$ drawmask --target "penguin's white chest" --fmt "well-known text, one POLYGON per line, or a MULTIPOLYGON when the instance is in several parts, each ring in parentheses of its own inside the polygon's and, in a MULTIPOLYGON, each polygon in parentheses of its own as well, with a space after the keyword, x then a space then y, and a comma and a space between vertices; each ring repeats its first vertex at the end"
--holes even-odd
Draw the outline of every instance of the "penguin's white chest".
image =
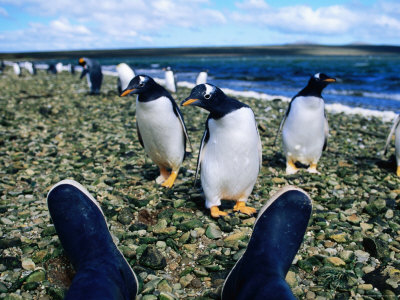
POLYGON ((400 125, 398 125, 395 131, 395 151, 397 163, 397 165, 400 165, 400 125))
POLYGON ((163 96, 155 100, 147 102, 142 102, 136 101, 136 117, 139 129, 143 142, 145 151, 157 165, 167 168, 178 169, 183 160, 185 151, 184 146, 184 132, 179 119, 175 114, 171 103, 168 98, 163 96))
POLYGON ((122 65, 117 66, 117 70, 121 83, 121 89, 124 90, 125 90, 130 82, 135 76, 135 75, 132 69, 128 66, 124 64, 120 64, 122 65))
POLYGON ((259 149, 260 141, 256 126, 254 115, 250 108, 241 108, 217 120, 211 119, 208 121, 210 137, 203 150, 204 152, 201 165, 201 179, 203 188, 206 198, 206 206, 209 207, 219 204, 220 199, 237 200, 246 201, 252 190, 257 178, 259 171, 260 161, 258 149, 259 149))
POLYGON ((325 138, 325 126, 324 103, 323 99, 318 97, 305 97, 299 96, 292 102, 290 111, 287 117, 282 130, 283 146, 286 156, 296 161, 299 161, 306 164, 316 163, 321 156, 325 138))
POLYGON ((196 80, 196 85, 203 84, 207 83, 207 72, 200 72, 196 80))
POLYGON ((176 91, 175 79, 173 71, 167 71, 165 72, 166 88, 171 91, 175 93, 176 91))

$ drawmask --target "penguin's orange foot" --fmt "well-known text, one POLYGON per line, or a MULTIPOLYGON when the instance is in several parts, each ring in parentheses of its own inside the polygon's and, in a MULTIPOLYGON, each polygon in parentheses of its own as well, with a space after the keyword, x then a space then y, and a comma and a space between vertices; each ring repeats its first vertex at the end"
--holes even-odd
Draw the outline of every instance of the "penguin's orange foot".
POLYGON ((321 174, 319 173, 321 172, 317 171, 316 167, 317 169, 317 164, 313 163, 314 164, 311 164, 309 168, 308 167, 307 172, 314 174, 321 174))
POLYGON ((398 166, 397 169, 396 173, 398 177, 399 176, 400 178, 400 166, 398 166))
POLYGON ((211 214, 211 215, 213 218, 217 218, 221 216, 226 216, 229 214, 225 212, 219 210, 218 206, 214 206, 210 208, 211 214))
POLYGON ((256 213, 256 209, 251 207, 246 206, 246 203, 242 201, 237 201, 236 204, 233 209, 235 211, 240 211, 242 213, 249 215, 255 214, 256 213))
POLYGON ((167 180, 164 181, 161 185, 164 187, 171 188, 173 185, 177 177, 178 173, 179 172, 174 171, 173 170, 167 180))
POLYGON ((160 167, 160 175, 156 178, 156 182, 157 184, 161 184, 167 180, 171 174, 166 168, 162 167, 160 167))
POLYGON ((295 165, 293 161, 289 160, 287 161, 286 170, 286 174, 289 175, 296 174, 298 172, 298 168, 295 165))

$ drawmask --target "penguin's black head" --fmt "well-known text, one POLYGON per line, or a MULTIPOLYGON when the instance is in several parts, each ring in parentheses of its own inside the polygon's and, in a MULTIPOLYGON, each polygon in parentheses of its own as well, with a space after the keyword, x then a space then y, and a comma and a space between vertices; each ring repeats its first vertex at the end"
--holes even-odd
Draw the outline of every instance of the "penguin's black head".
POLYGON ((155 81, 150 76, 144 75, 138 75, 132 79, 125 90, 123 91, 122 92, 120 96, 122 97, 132 93, 135 94, 140 94, 149 90, 155 83, 155 81))
POLYGON ((79 66, 80 64, 83 68, 86 64, 86 62, 84 58, 80 58, 79 61, 79 66))
POLYGON ((182 106, 192 105, 201 107, 211 112, 212 112, 214 107, 219 106, 220 102, 224 100, 226 97, 222 90, 215 86, 210 84, 201 84, 194 87, 191 92, 190 96, 181 102, 182 106))
POLYGON ((308 83, 308 85, 312 85, 313 86, 325 88, 329 83, 336 82, 336 79, 329 76, 323 73, 318 73, 312 76, 311 77, 308 83))
POLYGON ((310 78, 308 83, 306 87, 298 93, 298 96, 314 96, 321 97, 322 90, 326 87, 329 83, 336 82, 335 78, 330 77, 323 73, 317 73, 310 78))

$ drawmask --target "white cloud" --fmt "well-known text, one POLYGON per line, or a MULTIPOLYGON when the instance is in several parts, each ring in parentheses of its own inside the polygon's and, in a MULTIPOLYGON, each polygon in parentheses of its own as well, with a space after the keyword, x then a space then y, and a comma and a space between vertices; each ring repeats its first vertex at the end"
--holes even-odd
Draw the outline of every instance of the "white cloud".
POLYGON ((241 9, 265 9, 269 7, 267 3, 263 0, 244 0, 246 1, 234 3, 236 6, 241 9))
POLYGON ((315 39, 331 37, 336 39, 341 36, 346 35, 352 35, 355 40, 363 40, 368 43, 371 39, 375 40, 387 37, 400 37, 400 4, 388 1, 381 1, 373 7, 364 6, 360 4, 356 5, 334 5, 321 7, 314 9, 307 5, 296 5, 276 8, 269 6, 262 0, 246 0, 235 4, 241 10, 235 11, 231 14, 232 19, 238 22, 243 22, 255 26, 261 27, 284 34, 299 35, 299 37, 315 39))
MULTIPOLYGON (((200 26, 210 26, 214 24, 223 24, 227 22, 226 17, 220 11, 213 9, 208 0, 194 0, 190 1, 180 0, 123 0, 119 1, 105 0, 101 1, 95 0, 59 0, 55 1, 41 0, 0 0, 0 3, 9 3, 27 11, 32 15, 52 18, 48 25, 42 23, 42 29, 49 35, 55 36, 60 33, 65 38, 75 34, 75 39, 72 44, 76 45, 82 39, 82 48, 91 48, 95 45, 88 45, 87 40, 89 35, 99 43, 103 42, 103 47, 118 47, 122 42, 124 47, 141 47, 152 44, 159 35, 168 35, 169 28, 196 28, 200 26)), ((34 27, 31 23, 30 28, 23 29, 24 33, 17 33, 26 36, 31 35, 37 32, 37 23, 34 27)), ((46 46, 52 48, 52 41, 49 40, 46 46)), ((62 44, 54 42, 56 48, 62 44)), ((45 37, 40 35, 38 42, 45 37)), ((4 47, 0 43, 0 50, 4 47)))
POLYGON ((233 19, 237 21, 242 21, 250 23, 255 23, 287 33, 306 33, 329 34, 336 34, 345 32, 350 28, 353 22, 357 19, 357 15, 348 9, 342 6, 334 6, 319 8, 315 10, 308 6, 304 5, 299 5, 295 6, 289 6, 276 9, 271 7, 267 7, 264 9, 259 9, 256 15, 253 10, 249 13, 245 10, 233 14, 233 19))
POLYGON ((64 34, 66 33, 71 34, 78 34, 78 35, 82 34, 87 35, 87 34, 91 34, 91 31, 89 29, 82 25, 71 25, 68 19, 61 17, 60 19, 54 20, 50 22, 50 27, 53 31, 64 34))
POLYGON ((8 13, 6 9, 2 7, 0 7, 0 16, 8 17, 8 13))
POLYGON ((9 15, 6 9, 11 6, 38 19, 43 16, 43 22, 30 23, 24 28, 11 31, 1 30, 0 43, 0 51, 27 50, 77 49, 161 46, 220 45, 228 43, 231 45, 247 43, 260 44, 274 44, 294 42, 299 40, 326 43, 347 43, 353 41, 384 44, 393 43, 400 44, 400 4, 398 0, 378 0, 375 4, 368 6, 358 1, 348 1, 352 4, 320 6, 315 8, 308 5, 290 5, 279 7, 270 3, 266 0, 235 0, 234 5, 225 4, 222 9, 216 9, 215 0, 84 0, 59 0, 55 1, 41 0, 0 0, 0 4, 6 4, 5 8, 0 7, 0 17, 9 15), (183 31, 188 35, 182 37, 183 31), (228 33, 222 32, 226 28, 228 33))

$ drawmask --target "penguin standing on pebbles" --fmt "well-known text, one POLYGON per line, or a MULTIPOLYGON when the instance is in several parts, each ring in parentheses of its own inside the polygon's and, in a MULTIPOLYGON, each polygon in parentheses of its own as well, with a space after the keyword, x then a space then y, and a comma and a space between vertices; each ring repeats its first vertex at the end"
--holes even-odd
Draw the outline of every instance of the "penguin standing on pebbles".
POLYGON ((310 78, 308 85, 299 92, 291 101, 279 128, 278 133, 282 129, 283 148, 286 158, 286 174, 295 174, 298 170, 294 163, 298 161, 303 164, 309 165, 308 173, 319 173, 317 170, 317 164, 327 144, 327 138, 329 129, 324 107, 324 101, 321 95, 322 91, 328 84, 336 81, 336 80, 322 73, 318 73, 310 78))
POLYGON ((117 86, 119 94, 121 94, 123 90, 125 90, 130 82, 135 76, 135 75, 134 71, 130 68, 130 66, 125 63, 121 63, 117 65, 116 68, 118 75, 118 79, 117 86))
POLYGON ((15 75, 20 76, 21 76, 21 69, 19 63, 14 62, 13 64, 12 64, 15 75))
POLYGON ((86 58, 79 58, 79 63, 83 68, 80 78, 81 80, 86 74, 89 87, 91 90, 90 94, 99 94, 103 78, 102 69, 101 71, 101 66, 98 61, 92 59, 86 58))
POLYGON ((212 217, 224 216, 228 213, 218 210, 222 200, 236 200, 234 210, 250 215, 256 212, 254 208, 246 206, 247 200, 252 191, 257 179, 261 164, 261 143, 253 111, 249 106, 225 95, 222 90, 212 84, 201 84, 193 88, 189 97, 180 104, 184 106, 191 105, 198 106, 209 111, 210 113, 206 122, 206 128, 201 142, 196 173, 196 180, 201 166, 201 181, 206 200, 206 207, 210 209, 212 217))
POLYGON ((170 66, 166 68, 164 68, 165 72, 165 85, 168 91, 169 90, 171 92, 176 93, 177 89, 176 83, 176 79, 173 71, 170 66))
POLYGON ((389 145, 391 141, 393 134, 395 134, 395 153, 397 166, 397 170, 396 172, 397 176, 400 176, 400 125, 399 127, 400 121, 400 115, 398 115, 394 121, 392 127, 388 136, 384 150, 384 155, 386 155, 388 148, 389 145))
POLYGON ((186 142, 189 141, 185 124, 179 108, 170 94, 166 89, 154 81, 151 77, 144 75, 138 75, 132 79, 127 88, 122 92, 121 96, 125 96, 131 93, 138 94, 136 102, 136 111, 137 129, 139 140, 145 151, 160 169, 160 175, 156 180, 156 182, 167 188, 171 188, 176 180, 179 170, 185 156, 186 142))

